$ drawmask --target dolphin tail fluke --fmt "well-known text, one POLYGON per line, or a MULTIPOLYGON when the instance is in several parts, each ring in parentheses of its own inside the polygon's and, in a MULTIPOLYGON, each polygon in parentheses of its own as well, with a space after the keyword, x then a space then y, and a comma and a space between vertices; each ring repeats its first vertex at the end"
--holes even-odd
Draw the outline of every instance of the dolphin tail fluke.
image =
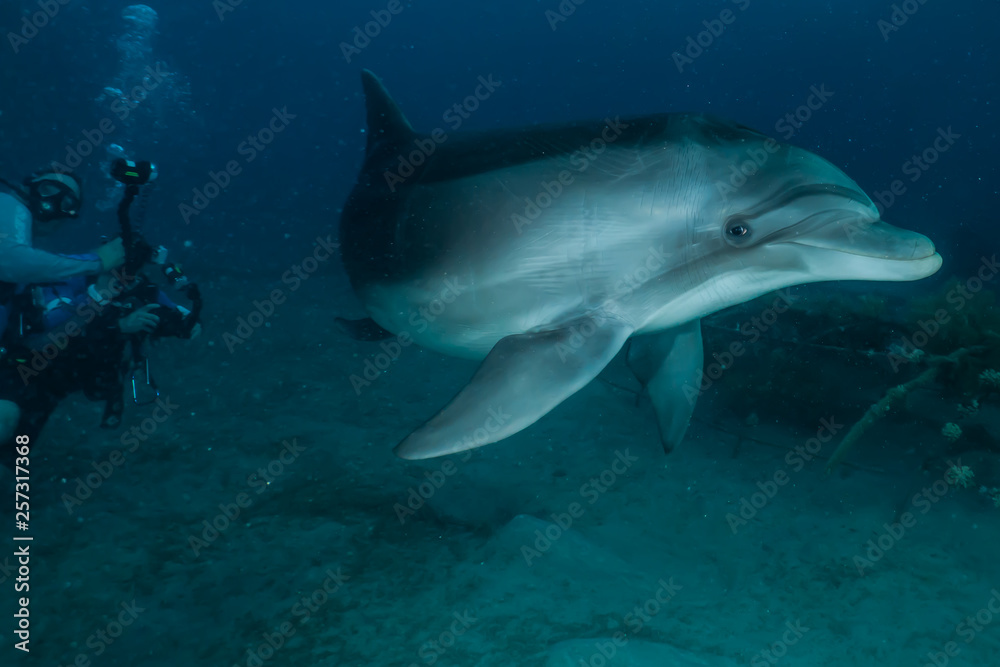
POLYGON ((412 138, 414 134, 412 127, 379 78, 369 70, 365 69, 362 72, 362 82, 366 100, 368 134, 367 145, 367 153, 371 155, 377 145, 385 143, 391 146, 403 143, 412 138))
POLYGON ((661 441, 665 451, 669 453, 683 438, 688 427, 700 389, 700 374, 704 361, 704 354, 700 320, 695 320, 678 327, 653 334, 637 336, 631 339, 627 356, 627 363, 648 392, 657 416, 661 441))
POLYGON ((470 382, 444 409, 400 443, 394 451, 403 459, 423 459, 455 453, 487 445, 511 436, 532 424, 595 378, 619 351, 633 332, 633 328, 617 318, 601 313, 580 318, 556 330, 508 336, 497 342, 470 382))

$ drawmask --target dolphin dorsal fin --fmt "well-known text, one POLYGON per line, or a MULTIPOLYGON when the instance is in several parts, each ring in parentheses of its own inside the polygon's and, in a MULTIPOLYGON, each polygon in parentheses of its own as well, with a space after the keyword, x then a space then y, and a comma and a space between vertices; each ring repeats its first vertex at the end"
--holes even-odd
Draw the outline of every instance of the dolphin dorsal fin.
POLYGON ((379 78, 369 70, 362 69, 362 82, 366 100, 368 134, 367 153, 372 155, 375 145, 382 144, 396 145, 407 141, 414 133, 412 127, 386 89, 379 78))

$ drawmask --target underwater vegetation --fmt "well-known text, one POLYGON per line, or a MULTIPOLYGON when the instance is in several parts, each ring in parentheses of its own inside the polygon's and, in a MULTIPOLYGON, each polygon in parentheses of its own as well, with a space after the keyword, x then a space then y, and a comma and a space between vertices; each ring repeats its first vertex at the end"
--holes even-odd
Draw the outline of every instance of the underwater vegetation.
POLYGON ((828 472, 859 454, 871 429, 884 420, 921 424, 941 445, 926 453, 926 467, 940 468, 964 487, 977 488, 993 504, 1000 507, 1000 316, 996 291, 983 288, 973 292, 968 281, 951 280, 937 289, 915 298, 894 301, 880 295, 822 294, 805 290, 787 298, 788 311, 770 322, 758 316, 774 298, 765 296, 736 311, 716 316, 706 327, 706 353, 709 357, 739 338, 747 343, 744 357, 732 361, 724 382, 717 383, 717 400, 751 425, 763 416, 774 413, 807 415, 806 420, 826 414, 834 405, 840 415, 849 410, 856 416, 827 460, 828 472), (981 470, 956 463, 960 456, 978 453, 981 470), (928 411, 926 394, 936 395, 938 409, 928 411), (759 391, 745 392, 744 387, 756 387, 759 391))

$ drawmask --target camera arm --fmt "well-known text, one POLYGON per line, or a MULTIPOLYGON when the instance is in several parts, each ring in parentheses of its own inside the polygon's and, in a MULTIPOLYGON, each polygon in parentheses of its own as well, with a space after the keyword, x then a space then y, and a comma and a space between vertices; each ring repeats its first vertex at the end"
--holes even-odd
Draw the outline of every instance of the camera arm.
POLYGON ((153 249, 134 228, 129 217, 129 211, 140 190, 140 186, 148 183, 156 177, 155 167, 148 161, 137 162, 120 158, 111 163, 111 176, 125 185, 125 193, 119 205, 117 212, 126 259, 123 269, 124 276, 128 279, 135 277, 142 266, 149 260, 153 253, 153 249))

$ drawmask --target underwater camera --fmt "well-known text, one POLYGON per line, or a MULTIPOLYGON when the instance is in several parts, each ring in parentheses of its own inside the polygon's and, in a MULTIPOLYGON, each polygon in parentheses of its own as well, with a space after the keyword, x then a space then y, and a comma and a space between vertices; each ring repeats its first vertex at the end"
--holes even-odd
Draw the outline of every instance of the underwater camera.
MULTIPOLYGON (((156 329, 148 335, 152 339, 166 337, 189 338, 193 328, 198 319, 198 313, 192 312, 186 316, 183 312, 170 308, 162 307, 154 311, 159 319, 156 329)), ((119 300, 121 304, 129 304, 129 311, 136 310, 146 305, 159 303, 160 289, 158 285, 142 275, 136 284, 129 289, 127 297, 119 300)), ((201 298, 196 285, 190 284, 183 289, 185 295, 194 305, 197 310, 201 309, 201 298)))
POLYGON ((175 310, 164 308, 156 312, 161 321, 156 330, 151 334, 152 338, 171 336, 186 338, 190 336, 199 319, 203 303, 198 285, 190 282, 178 264, 167 264, 167 250, 163 245, 155 247, 148 242, 134 225, 129 212, 140 191, 140 187, 148 184, 156 179, 158 173, 154 164, 148 161, 136 161, 120 158, 112 162, 110 172, 112 177, 127 187, 118 209, 118 215, 126 258, 122 273, 126 283, 131 283, 124 298, 135 308, 159 302, 159 287, 141 272, 142 267, 152 264, 160 266, 164 277, 170 285, 182 293, 191 303, 191 308, 187 317, 175 310))

